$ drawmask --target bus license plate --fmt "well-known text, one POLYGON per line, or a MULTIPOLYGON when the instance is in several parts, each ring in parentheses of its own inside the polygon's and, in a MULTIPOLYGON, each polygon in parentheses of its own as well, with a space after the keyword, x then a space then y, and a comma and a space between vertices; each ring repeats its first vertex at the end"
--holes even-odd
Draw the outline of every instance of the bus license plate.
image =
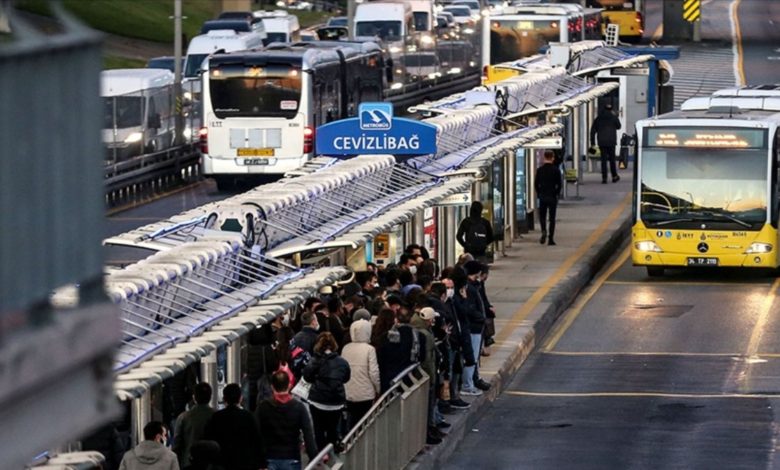
POLYGON ((268 165, 269 161, 268 159, 264 158, 244 158, 241 160, 239 160, 239 164, 244 165, 268 165))
POLYGON ((709 267, 718 266, 718 258, 704 257, 687 257, 687 266, 705 266, 709 267))
POLYGON ((237 156, 242 157, 249 157, 274 156, 274 148, 237 148, 237 156))

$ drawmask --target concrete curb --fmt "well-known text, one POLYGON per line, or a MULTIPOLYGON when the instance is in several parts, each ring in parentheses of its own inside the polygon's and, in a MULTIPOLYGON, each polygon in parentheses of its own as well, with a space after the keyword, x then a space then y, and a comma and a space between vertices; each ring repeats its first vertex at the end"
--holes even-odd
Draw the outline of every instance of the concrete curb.
POLYGON ((497 373, 492 379, 490 390, 472 402, 462 421, 457 425, 453 425, 445 440, 437 446, 429 446, 422 450, 406 468, 418 470, 439 468, 447 457, 454 452, 466 435, 483 415, 483 411, 498 397, 511 381, 514 374, 522 365, 531 353, 550 330, 555 322, 607 262, 620 248, 630 234, 631 219, 629 215, 623 218, 616 229, 612 231, 602 244, 592 247, 585 256, 572 267, 559 286, 548 293, 545 297, 529 315, 533 325, 523 337, 521 341, 504 362, 497 373))

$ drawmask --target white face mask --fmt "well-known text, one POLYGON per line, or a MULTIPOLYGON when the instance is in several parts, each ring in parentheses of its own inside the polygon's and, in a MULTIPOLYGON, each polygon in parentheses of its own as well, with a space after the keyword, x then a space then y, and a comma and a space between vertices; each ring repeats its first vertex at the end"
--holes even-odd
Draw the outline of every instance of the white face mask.
POLYGON ((380 287, 380 284, 379 283, 375 283, 374 282, 373 287, 376 288, 380 287))
POLYGON ((409 267, 409 271, 412 275, 416 275, 417 271, 417 266, 415 265, 413 265, 409 267))
POLYGON ((288 313, 289 314, 284 314, 282 318, 282 325, 286 327, 287 326, 289 326, 290 318, 290 314, 288 313))
POLYGON ((455 292, 454 288, 449 288, 446 291, 446 295, 448 300, 449 299, 453 297, 455 292))

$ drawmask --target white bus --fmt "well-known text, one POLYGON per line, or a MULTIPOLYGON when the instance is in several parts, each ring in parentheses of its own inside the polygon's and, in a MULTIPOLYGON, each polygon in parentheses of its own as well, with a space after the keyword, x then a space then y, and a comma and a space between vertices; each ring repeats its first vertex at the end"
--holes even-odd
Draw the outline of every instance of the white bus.
POLYGON ((203 126, 200 131, 203 174, 214 177, 220 189, 231 188, 237 177, 253 175, 281 175, 302 165, 313 156, 315 128, 328 122, 356 115, 360 101, 382 101, 384 65, 382 51, 376 43, 313 43, 302 45, 279 45, 260 51, 213 55, 207 60, 208 72, 203 75, 203 126))

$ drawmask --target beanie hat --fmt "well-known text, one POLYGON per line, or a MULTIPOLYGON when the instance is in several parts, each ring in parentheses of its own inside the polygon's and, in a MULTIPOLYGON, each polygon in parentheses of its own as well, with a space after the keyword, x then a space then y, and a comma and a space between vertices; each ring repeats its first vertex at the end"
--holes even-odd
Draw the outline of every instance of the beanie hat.
POLYGON ((465 263, 463 267, 467 275, 479 274, 482 270, 482 264, 476 260, 472 260, 465 263))

